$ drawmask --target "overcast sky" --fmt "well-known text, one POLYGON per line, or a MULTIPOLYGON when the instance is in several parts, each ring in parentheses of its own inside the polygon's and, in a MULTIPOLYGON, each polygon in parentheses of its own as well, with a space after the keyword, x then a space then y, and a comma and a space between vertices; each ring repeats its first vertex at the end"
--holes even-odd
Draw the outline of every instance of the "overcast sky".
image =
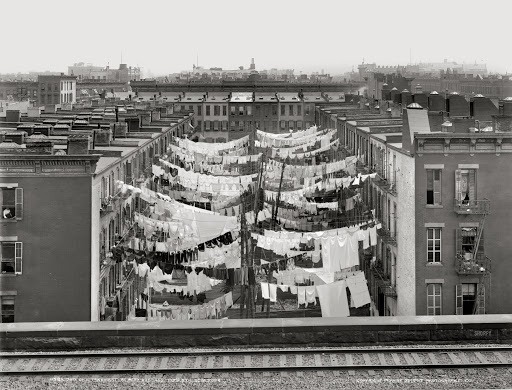
POLYGON ((512 72, 511 26, 512 22, 512 0, 430 0, 426 1, 320 0, 311 1, 293 0, 178 0, 88 0, 84 1, 36 0, 2 0, 0 73, 50 70, 67 72, 67 66, 77 62, 91 63, 95 65, 117 67, 121 60, 131 66, 139 66, 155 75, 166 74, 191 69, 198 57, 200 66, 232 69, 242 66, 247 67, 254 56, 257 69, 292 68, 297 73, 323 70, 332 74, 341 73, 364 61, 384 65, 408 64, 412 54, 412 62, 442 62, 444 58, 462 63, 486 62, 490 71, 512 72))

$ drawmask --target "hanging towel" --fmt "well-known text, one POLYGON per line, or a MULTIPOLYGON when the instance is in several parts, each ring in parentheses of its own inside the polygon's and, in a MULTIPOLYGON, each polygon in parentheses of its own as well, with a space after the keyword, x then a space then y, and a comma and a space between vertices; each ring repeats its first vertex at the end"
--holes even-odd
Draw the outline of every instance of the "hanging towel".
POLYGON ((262 296, 263 299, 270 299, 269 284, 264 282, 261 282, 261 286, 262 296))
POLYGON ((270 302, 277 302, 277 285, 275 284, 268 284, 269 290, 269 296, 270 302))
POLYGON ((376 235, 377 237, 376 230, 377 230, 376 226, 375 226, 368 229, 369 231, 370 242, 372 246, 375 246, 377 243, 376 235))
POLYGON ((305 304, 306 304, 306 287, 300 286, 298 286, 297 289, 298 305, 305 304))
POLYGON ((225 296, 226 307, 228 308, 233 306, 233 303, 232 292, 228 292, 225 296))
POLYGON ((343 279, 343 281, 336 282, 324 285, 316 286, 316 291, 320 301, 322 317, 348 317, 350 314, 346 291, 346 283, 343 279))
POLYGON ((316 287, 314 286, 307 286, 306 289, 305 294, 306 292, 306 302, 309 303, 307 304, 312 303, 316 305, 316 287))
POLYGON ((354 307, 358 308, 371 302, 366 280, 363 271, 353 276, 346 278, 346 282, 351 294, 351 298, 354 307))

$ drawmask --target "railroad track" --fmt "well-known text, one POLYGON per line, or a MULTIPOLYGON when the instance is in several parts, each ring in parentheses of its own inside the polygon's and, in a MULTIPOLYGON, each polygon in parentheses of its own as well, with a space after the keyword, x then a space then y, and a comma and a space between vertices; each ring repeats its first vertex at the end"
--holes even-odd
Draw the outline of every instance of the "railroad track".
POLYGON ((42 376, 109 375, 114 377, 124 374, 144 373, 149 374, 175 374, 178 378, 185 374, 190 374, 197 379, 201 373, 205 378, 211 378, 213 374, 239 372, 249 377, 254 373, 260 372, 267 376, 276 371, 286 376, 290 372, 296 372, 299 376, 315 370, 320 377, 326 371, 332 371, 335 376, 344 371, 351 375, 355 375, 357 371, 364 371, 371 376, 381 371, 386 376, 397 370, 406 376, 432 373, 442 374, 444 369, 457 369, 462 373, 485 369, 493 372, 495 368, 506 368, 512 374, 512 347, 504 346, 476 347, 447 346, 439 347, 395 348, 391 347, 356 349, 341 348, 291 349, 263 349, 162 352, 144 351, 116 352, 72 352, 0 354, 0 375, 23 376, 42 376))

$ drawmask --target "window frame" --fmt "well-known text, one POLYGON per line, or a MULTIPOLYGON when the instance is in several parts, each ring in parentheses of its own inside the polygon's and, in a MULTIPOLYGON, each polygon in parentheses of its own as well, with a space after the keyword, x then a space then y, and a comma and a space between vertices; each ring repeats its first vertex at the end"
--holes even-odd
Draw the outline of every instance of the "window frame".
POLYGON ((432 264, 442 264, 442 227, 427 227, 427 263, 432 264), (439 255, 439 259, 440 260, 436 261, 436 253, 440 254, 439 255), (429 249, 429 244, 432 240, 432 249, 429 249), (432 238, 429 238, 429 232, 432 231, 432 238), (429 254, 432 253, 432 260, 429 259, 429 254), (439 238, 436 237, 436 232, 440 233, 439 234, 439 238), (438 249, 436 249, 436 243, 438 241, 438 249))
POLYGON ((427 315, 431 316, 442 315, 442 283, 428 283, 427 286, 427 315), (439 298, 438 304, 440 305, 436 305, 436 298, 439 298), (435 289, 438 288, 438 291, 435 289))
POLYGON ((432 206, 438 206, 442 205, 442 169, 426 169, 427 184, 426 189, 427 193, 426 200, 426 204, 432 206), (431 198, 432 203, 429 203, 429 191, 433 192, 432 193, 431 198), (430 189, 429 182, 430 180, 432 184, 430 189), (438 174, 438 178, 436 181, 436 174, 438 174), (436 182, 437 186, 438 191, 436 191, 436 182), (436 194, 437 196, 437 203, 436 200, 436 194))
POLYGON ((14 323, 15 321, 15 295, 7 295, 3 296, 0 296, 0 323, 14 323), (12 309, 7 309, 7 310, 10 314, 6 314, 12 316, 12 321, 4 321, 4 316, 6 316, 5 312, 6 310, 4 307, 8 305, 11 306, 12 304, 12 309))
POLYGON ((3 263, 12 263, 13 265, 14 272, 4 272, 0 267, 0 275, 22 275, 22 267, 23 247, 22 242, 18 241, 0 241, 0 263, 3 269, 3 263), (4 261, 3 254, 3 245, 14 245, 14 258, 6 258, 4 261))

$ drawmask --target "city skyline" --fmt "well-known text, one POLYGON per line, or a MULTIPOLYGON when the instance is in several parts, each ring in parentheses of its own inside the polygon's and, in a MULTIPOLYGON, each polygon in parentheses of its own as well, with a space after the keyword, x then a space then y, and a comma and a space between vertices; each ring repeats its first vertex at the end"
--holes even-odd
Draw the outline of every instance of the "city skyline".
POLYGON ((145 5, 140 13, 134 12, 141 3, 115 1, 104 3, 94 0, 87 4, 87 8, 70 7, 68 2, 53 0, 45 3, 33 2, 24 3, 23 8, 12 2, 5 6, 5 15, 23 14, 26 22, 21 30, 18 18, 7 18, 4 24, 7 31, 14 31, 14 37, 4 41, 4 53, 9 53, 0 65, 0 73, 25 73, 31 71, 46 71, 67 72, 67 67, 78 61, 116 68, 122 62, 132 66, 141 66, 145 73, 159 76, 192 69, 193 64, 210 68, 236 69, 240 66, 248 67, 251 58, 255 58, 257 70, 276 68, 283 69, 294 69, 296 74, 316 72, 339 74, 354 69, 363 61, 388 66, 424 62, 442 62, 445 58, 460 63, 486 63, 489 72, 504 73, 512 70, 512 55, 501 43, 507 36, 506 4, 492 0, 487 8, 478 10, 479 20, 493 20, 492 43, 475 22, 474 29, 468 29, 465 20, 471 20, 474 9, 468 1, 431 2, 428 9, 413 9, 406 13, 410 3, 399 1, 384 9, 380 2, 366 2, 364 9, 359 5, 330 1, 320 2, 315 13, 302 2, 281 1, 277 3, 264 0, 249 8, 230 0, 218 2, 200 2, 201 12, 194 13, 184 4, 155 1, 145 5), (41 15, 51 16, 56 21, 45 26, 45 44, 33 45, 34 39, 40 32, 41 15), (444 20, 451 25, 449 29, 438 28, 444 20), (91 20, 97 28, 90 28, 91 20), (447 43, 456 41, 457 45, 447 43))

